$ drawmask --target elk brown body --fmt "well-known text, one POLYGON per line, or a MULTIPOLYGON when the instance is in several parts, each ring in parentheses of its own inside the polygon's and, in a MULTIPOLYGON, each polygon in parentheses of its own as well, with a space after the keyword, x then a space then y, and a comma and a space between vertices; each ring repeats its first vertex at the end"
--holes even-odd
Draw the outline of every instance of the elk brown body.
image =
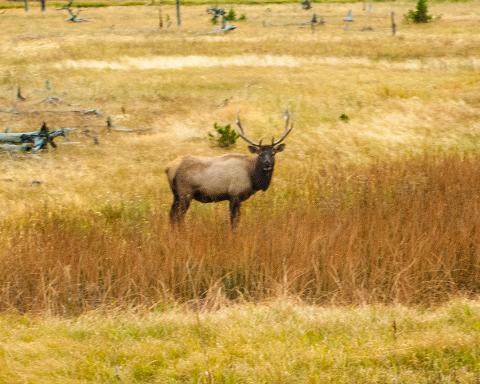
POLYGON ((237 122, 240 137, 250 144, 248 149, 256 155, 230 154, 214 157, 206 157, 186 155, 178 158, 167 165, 166 171, 170 187, 174 198, 170 212, 170 219, 173 224, 182 220, 189 207, 192 199, 205 203, 229 200, 230 206, 230 213, 231 223, 233 227, 238 223, 241 203, 260 190, 266 191, 270 184, 273 173, 276 153, 283 151, 285 145, 281 143, 290 132, 293 126, 289 125, 290 117, 287 110, 285 117, 286 122, 284 133, 280 139, 276 141, 272 138, 272 144, 268 145, 257 144, 248 138, 245 134, 238 117, 237 122))

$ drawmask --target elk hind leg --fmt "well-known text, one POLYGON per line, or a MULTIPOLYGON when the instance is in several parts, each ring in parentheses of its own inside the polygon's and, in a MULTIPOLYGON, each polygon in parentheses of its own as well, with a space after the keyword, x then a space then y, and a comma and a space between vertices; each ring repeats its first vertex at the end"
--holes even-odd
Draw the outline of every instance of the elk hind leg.
POLYGON ((174 193, 174 200, 171 207, 170 212, 170 220, 172 224, 181 223, 190 205, 191 200, 191 196, 180 196, 176 193, 174 193))

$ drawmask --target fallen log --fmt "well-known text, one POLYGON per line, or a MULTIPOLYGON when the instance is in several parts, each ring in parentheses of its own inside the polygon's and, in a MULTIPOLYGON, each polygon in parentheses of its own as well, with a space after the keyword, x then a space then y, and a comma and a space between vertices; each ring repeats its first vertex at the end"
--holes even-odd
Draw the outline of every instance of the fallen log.
POLYGON ((16 144, 0 144, 0 151, 19 152, 26 152, 31 151, 32 147, 32 145, 30 144, 14 145, 16 144))
POLYGON ((18 114, 33 115, 38 115, 44 113, 56 114, 71 113, 76 113, 86 115, 93 115, 98 117, 102 117, 103 113, 96 109, 68 109, 60 110, 62 109, 56 110, 40 110, 20 111, 14 108, 10 108, 8 109, 0 109, 0 113, 18 114))
POLYGON ((55 148, 56 146, 54 139, 61 136, 65 137, 75 129, 73 128, 61 128, 56 130, 50 131, 46 123, 43 123, 41 128, 37 131, 31 132, 9 133, 0 133, 0 143, 4 143, 0 149, 9 150, 13 150, 12 145, 21 147, 17 150, 24 151, 33 151, 33 152, 46 149, 48 144, 55 148))

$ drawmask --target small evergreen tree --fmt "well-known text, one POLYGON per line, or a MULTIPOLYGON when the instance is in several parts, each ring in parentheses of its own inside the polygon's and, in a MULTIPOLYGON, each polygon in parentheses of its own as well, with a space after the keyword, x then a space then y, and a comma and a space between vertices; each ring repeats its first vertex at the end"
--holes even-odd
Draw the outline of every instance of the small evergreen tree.
POLYGON ((227 148, 235 144, 236 141, 239 137, 239 135, 234 128, 232 128, 230 124, 224 126, 214 123, 215 134, 208 133, 209 138, 214 144, 216 146, 223 148, 227 148))
POLYGON ((409 10, 406 16, 406 19, 415 23, 425 23, 429 22, 432 18, 432 16, 428 14, 428 9, 427 0, 418 0, 417 2, 416 9, 415 11, 411 10, 409 10))
POLYGON ((236 19, 236 14, 233 8, 231 8, 226 15, 225 18, 226 21, 235 21, 236 19))

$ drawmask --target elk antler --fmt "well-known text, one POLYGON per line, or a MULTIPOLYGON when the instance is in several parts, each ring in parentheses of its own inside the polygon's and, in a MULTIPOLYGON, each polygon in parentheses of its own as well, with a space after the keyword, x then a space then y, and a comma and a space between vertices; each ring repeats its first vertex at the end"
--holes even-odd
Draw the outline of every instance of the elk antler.
POLYGON ((287 109, 284 114, 285 123, 285 127, 284 132, 279 140, 275 141, 273 137, 272 139, 272 146, 275 146, 279 144, 286 138, 293 128, 293 123, 290 122, 290 114, 288 108, 287 109))
POLYGON ((236 124, 239 130, 238 133, 240 137, 248 143, 254 146, 259 147, 261 146, 261 142, 258 144, 253 141, 247 137, 245 133, 241 124, 239 113, 238 111, 237 115, 236 124))

